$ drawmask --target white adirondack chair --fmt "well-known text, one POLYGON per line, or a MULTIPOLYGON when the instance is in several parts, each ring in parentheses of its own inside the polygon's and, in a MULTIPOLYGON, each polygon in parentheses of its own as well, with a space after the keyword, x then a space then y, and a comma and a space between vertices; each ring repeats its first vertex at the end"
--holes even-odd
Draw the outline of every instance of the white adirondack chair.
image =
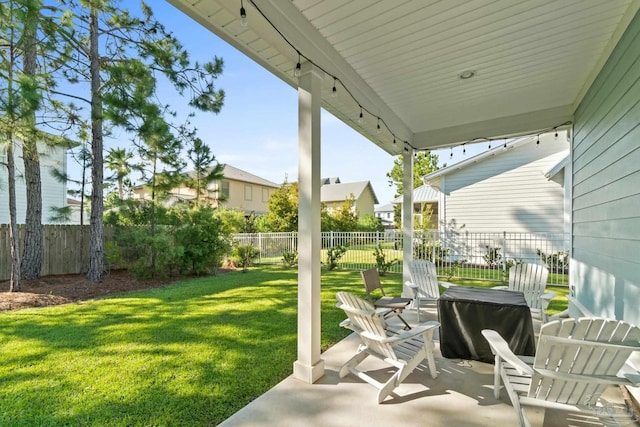
POLYGON ((640 384, 640 377, 637 373, 617 376, 633 351, 640 350, 640 328, 623 321, 594 318, 569 319, 552 321, 542 326, 535 357, 524 357, 514 355, 500 335, 492 330, 483 330, 482 333, 489 343, 495 356, 494 395, 498 399, 501 378, 514 408, 518 414, 521 426, 531 426, 521 406, 534 406, 571 411, 585 411, 594 412, 598 399, 608 386, 618 384, 640 384))
POLYGON ((505 289, 523 292, 528 305, 531 309, 532 315, 532 320, 539 325, 546 322, 548 319, 545 311, 547 308, 551 299, 557 295, 553 292, 545 292, 549 271, 546 266, 539 264, 525 263, 521 263, 515 265, 509 269, 509 285, 494 287, 494 289, 505 289))
POLYGON ((377 398, 379 404, 426 358, 428 363, 429 370, 433 379, 437 376, 433 352, 434 346, 432 339, 433 333, 439 326, 438 322, 432 321, 421 324, 407 331, 389 326, 381 314, 376 311, 372 304, 363 299, 346 292, 337 292, 338 306, 349 316, 340 325, 357 333, 360 337, 362 342, 357 351, 341 368, 339 374, 341 378, 351 373, 375 387, 379 390, 377 398), (369 356, 373 356, 395 367, 397 371, 383 384, 356 367, 369 356))
POLYGON ((435 264, 431 261, 420 259, 409 260, 408 266, 411 280, 404 283, 413 291, 413 306, 416 310, 417 314, 418 322, 420 321, 420 308, 423 303, 436 303, 440 295, 440 286, 447 288, 454 285, 450 283, 438 280, 435 264))

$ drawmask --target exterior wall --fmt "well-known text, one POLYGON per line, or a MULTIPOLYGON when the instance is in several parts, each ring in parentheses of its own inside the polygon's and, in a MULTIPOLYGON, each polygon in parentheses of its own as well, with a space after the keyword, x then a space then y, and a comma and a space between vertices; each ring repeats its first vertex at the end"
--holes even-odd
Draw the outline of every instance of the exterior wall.
POLYGON ((636 324, 640 324, 640 218, 640 109, 640 13, 633 20, 575 112, 573 151, 572 222, 573 226, 571 279, 572 291, 579 304, 595 315, 626 320, 636 324))
MULTIPOLYGON (((374 216, 374 207, 375 201, 373 195, 370 191, 366 190, 355 200, 354 205, 358 218, 360 218, 368 214, 374 216)), ((327 212, 331 213, 340 208, 344 205, 346 198, 345 200, 333 201, 325 201, 321 202, 326 206, 327 212)), ((393 213, 391 218, 393 220, 393 213)))
MULTIPOLYGON (((66 206, 67 192, 66 183, 58 182, 52 175, 52 170, 56 169, 66 171, 66 150, 62 148, 40 147, 40 153, 42 192, 42 224, 48 224, 53 222, 48 219, 52 216, 51 207, 60 208, 66 206)), ((25 223, 26 207, 26 187, 24 179, 24 165, 19 144, 14 153, 16 168, 16 195, 17 221, 20 225, 25 223)), ((8 174, 6 167, 2 166, 0 170, 0 224, 9 224, 8 174)))
POLYGON ((441 188, 445 196, 440 208, 440 223, 450 224, 453 219, 457 227, 463 227, 466 232, 499 232, 564 233, 564 190, 561 184, 548 179, 543 175, 567 155, 569 147, 563 132, 557 139, 552 133, 540 136, 540 145, 533 142, 520 146, 468 166, 463 169, 449 173, 443 178, 441 188))
POLYGON ((229 182, 229 196, 226 201, 221 202, 221 205, 228 208, 232 208, 243 210, 248 213, 262 214, 267 212, 267 204, 269 196, 278 188, 268 187, 253 183, 231 180, 223 180, 229 182))

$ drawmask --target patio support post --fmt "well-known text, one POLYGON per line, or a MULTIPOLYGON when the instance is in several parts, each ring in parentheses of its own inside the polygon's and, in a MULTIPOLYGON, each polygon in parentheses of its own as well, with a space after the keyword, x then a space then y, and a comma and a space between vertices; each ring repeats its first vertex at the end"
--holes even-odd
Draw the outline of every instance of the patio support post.
POLYGON ((320 148, 321 92, 323 73, 309 62, 305 62, 302 66, 298 82, 299 158, 299 175, 298 186, 299 190, 298 245, 298 325, 297 342, 298 360, 294 362, 293 373, 294 377, 307 383, 313 383, 324 375, 324 362, 320 357, 320 308, 321 304, 320 271, 321 248, 320 159, 320 148))
POLYGON ((403 179, 402 220, 403 242, 403 286, 402 297, 412 297, 412 291, 404 284, 410 280, 408 262, 413 259, 413 236, 414 232, 413 221, 413 181, 414 151, 411 147, 407 147, 408 151, 405 151, 403 157, 403 179))

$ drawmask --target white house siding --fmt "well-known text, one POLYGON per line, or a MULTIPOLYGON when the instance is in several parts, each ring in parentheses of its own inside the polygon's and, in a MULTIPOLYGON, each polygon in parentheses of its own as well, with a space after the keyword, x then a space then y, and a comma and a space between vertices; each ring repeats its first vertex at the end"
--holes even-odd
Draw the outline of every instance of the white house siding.
POLYGON ((573 148, 573 169, 572 206, 573 228, 571 282, 578 303, 595 315, 621 319, 640 325, 640 14, 635 17, 580 104, 575 113, 573 148))
POLYGON ((446 210, 443 205, 440 211, 440 222, 449 224, 454 219, 457 226, 468 232, 506 232, 551 233, 558 234, 564 232, 563 214, 564 192, 563 186, 543 175, 567 155, 569 146, 563 133, 556 139, 553 133, 540 136, 540 145, 533 142, 511 148, 457 171, 452 171, 445 176, 441 188, 445 194, 446 210))
MULTIPOLYGON (((42 223, 47 224, 52 222, 48 219, 52 216, 51 207, 59 208, 66 206, 67 192, 66 184, 58 181, 52 176, 51 171, 55 169, 66 171, 66 150, 62 148, 47 148, 40 147, 41 178, 42 184, 42 223)), ((26 205, 26 187, 24 179, 24 165, 22 157, 22 151, 18 145, 15 152, 16 176, 16 196, 17 222, 21 224, 25 223, 26 205)), ((8 176, 6 167, 0 167, 0 224, 9 224, 9 219, 8 176)))

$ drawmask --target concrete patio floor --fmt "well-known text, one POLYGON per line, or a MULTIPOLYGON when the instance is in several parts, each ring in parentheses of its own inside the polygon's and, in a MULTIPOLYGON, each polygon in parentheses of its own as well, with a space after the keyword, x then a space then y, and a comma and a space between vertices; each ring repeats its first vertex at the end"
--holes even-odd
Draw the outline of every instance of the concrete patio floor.
MULTIPOLYGON (((376 389, 351 374, 340 380, 338 372, 342 363, 351 357, 358 347, 359 339, 354 333, 322 354, 325 364, 325 375, 315 384, 306 384, 290 376, 222 423, 222 427, 257 426, 353 426, 380 427, 403 426, 518 426, 518 419, 503 388, 497 401, 493 395, 493 365, 475 361, 442 358, 437 340, 435 357, 438 377, 432 379, 424 362, 381 404, 376 403, 376 389)), ((526 412, 533 426, 622 426, 637 425, 625 410, 622 392, 616 387, 612 387, 603 398, 605 405, 602 412, 614 416, 603 417, 527 407, 526 412)), ((382 378, 387 375, 387 366, 370 356, 360 367, 366 366, 382 378)), ((434 309, 427 312, 423 309, 422 321, 436 318, 434 309)), ((416 320, 415 312, 408 312, 403 316, 409 321, 416 320)))

